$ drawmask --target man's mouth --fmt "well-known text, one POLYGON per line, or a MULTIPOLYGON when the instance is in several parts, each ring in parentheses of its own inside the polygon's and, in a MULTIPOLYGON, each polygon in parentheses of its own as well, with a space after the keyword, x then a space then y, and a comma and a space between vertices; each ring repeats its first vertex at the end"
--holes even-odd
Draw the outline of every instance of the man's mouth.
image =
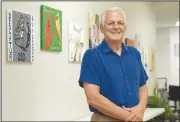
POLYGON ((122 32, 110 32, 113 34, 120 34, 122 32))

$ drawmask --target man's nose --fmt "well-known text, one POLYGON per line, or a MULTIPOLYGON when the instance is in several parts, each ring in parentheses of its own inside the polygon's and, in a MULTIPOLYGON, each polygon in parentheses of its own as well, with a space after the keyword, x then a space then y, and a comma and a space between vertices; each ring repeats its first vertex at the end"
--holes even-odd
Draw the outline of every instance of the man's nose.
POLYGON ((114 29, 119 29, 119 27, 118 23, 115 23, 114 25, 114 29))

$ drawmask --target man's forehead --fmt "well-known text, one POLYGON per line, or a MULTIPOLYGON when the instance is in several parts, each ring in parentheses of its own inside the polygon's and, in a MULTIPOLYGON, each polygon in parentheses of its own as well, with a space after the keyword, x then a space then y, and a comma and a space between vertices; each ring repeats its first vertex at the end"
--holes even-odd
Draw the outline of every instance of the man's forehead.
POLYGON ((119 13, 114 12, 116 11, 113 12, 112 10, 111 12, 107 12, 105 16, 105 21, 110 21, 114 20, 121 21, 125 21, 125 19, 122 12, 119 11, 119 13))
POLYGON ((104 13, 107 15, 112 14, 116 14, 123 15, 123 13, 121 11, 117 10, 108 10, 104 13))
POLYGON ((110 17, 123 18, 124 20, 124 16, 122 12, 117 10, 118 11, 110 11, 110 10, 105 13, 106 14, 105 17, 108 18, 110 17))

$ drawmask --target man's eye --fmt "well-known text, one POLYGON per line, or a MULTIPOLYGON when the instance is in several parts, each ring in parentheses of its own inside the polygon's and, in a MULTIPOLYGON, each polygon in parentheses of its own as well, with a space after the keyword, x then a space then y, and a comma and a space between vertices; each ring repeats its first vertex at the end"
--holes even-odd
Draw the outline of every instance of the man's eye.
POLYGON ((124 25, 124 23, 122 22, 117 23, 120 25, 124 25))
POLYGON ((108 25, 113 25, 113 23, 109 23, 108 25))

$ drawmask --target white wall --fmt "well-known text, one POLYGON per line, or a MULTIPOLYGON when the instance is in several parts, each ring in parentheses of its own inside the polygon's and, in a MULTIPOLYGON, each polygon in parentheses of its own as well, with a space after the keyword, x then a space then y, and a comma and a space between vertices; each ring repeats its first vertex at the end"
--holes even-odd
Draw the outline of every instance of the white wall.
POLYGON ((175 27, 177 28, 170 28, 170 72, 171 78, 170 76, 170 81, 169 83, 173 85, 179 85, 180 87, 179 80, 179 57, 175 57, 174 44, 178 44, 177 43, 179 44, 179 27, 175 27))
MULTIPOLYGON (((36 22, 36 38, 35 45, 36 43, 35 54, 35 62, 32 64, 24 63, 26 64, 18 63, 8 63, 6 60, 7 57, 6 52, 6 31, 3 31, 2 34, 3 38, 2 49, 3 50, 2 57, 3 58, 2 63, 3 76, 2 83, 3 87, 2 92, 2 120, 5 121, 12 121, 10 120, 19 121, 44 120, 48 121, 69 120, 74 120, 82 118, 89 115, 89 113, 87 104, 83 89, 79 87, 77 82, 79 77, 80 68, 80 64, 68 64, 68 23, 72 21, 76 22, 80 24, 84 24, 86 29, 85 34, 86 39, 85 46, 87 49, 88 45, 88 12, 92 12, 101 13, 104 9, 115 6, 119 6, 123 8, 126 14, 128 26, 126 35, 130 38, 134 38, 134 34, 138 33, 141 37, 142 42, 142 46, 153 46, 155 41, 155 18, 154 14, 152 10, 152 3, 146 3, 136 2, 138 3, 122 2, 3 2, 2 15, 2 29, 6 30, 6 10, 11 9, 26 13, 33 14, 35 18, 36 22), (61 53, 44 52, 40 50, 40 5, 42 4, 59 9, 63 11, 63 36, 62 34, 63 42, 63 52, 61 53)), ((151 85, 155 82, 152 80, 147 83, 150 84, 149 90, 151 93, 151 85)), ((151 79, 154 79, 153 74, 151 79)))
MULTIPOLYGON (((155 49, 155 45, 156 29, 156 18, 155 13, 153 9, 154 3, 149 2, 151 3, 137 4, 136 5, 136 18, 133 20, 136 20, 136 24, 135 25, 136 27, 134 31, 138 34, 140 35, 141 47, 141 48, 148 49, 148 47, 151 48, 155 49)), ((156 70, 155 68, 152 72, 148 71, 147 71, 149 78, 148 83, 147 81, 148 87, 149 95, 152 95, 153 91, 154 84, 156 76, 155 75, 156 70)))
POLYGON ((179 58, 175 57, 174 54, 174 45, 175 43, 179 43, 179 28, 157 28, 157 32, 156 37, 157 35, 156 42, 156 67, 157 71, 156 73, 157 77, 167 77, 168 81, 168 85, 179 85, 179 58))
MULTIPOLYGON (((0 79, 1 83, 0 84, 0 88, 3 88, 1 86, 2 80, 1 82, 2 78, 2 74, 1 72, 2 66, 1 68, 2 61, 1 63, 2 59, 2 47, 1 49, 2 45, 2 41, 0 41, 0 79)), ((1 1, 0 4, 0 23, 1 23, 1 20, 2 20, 1 17, 1 1)), ((0 105, 3 105, 1 103, 2 100, 1 99, 1 89, 0 91, 0 105)), ((1 119, 1 111, 0 112, 0 121, 1 119)), ((0 32, 0 37, 2 40, 1 36, 2 34, 0 32)), ((0 111, 1 109, 2 110, 1 106, 0 107, 0 111)), ((2 24, 0 24, 0 29, 1 27, 1 25, 2 24)))
POLYGON ((163 0, 165 2, 153 2, 155 3, 154 5, 154 9, 156 13, 156 27, 160 28, 163 27, 171 27, 175 25, 173 24, 177 23, 175 22, 179 20, 179 3, 178 1, 174 2, 176 1, 169 2, 171 1, 166 2, 163 0))
POLYGON ((168 82, 170 78, 170 57, 169 59, 170 55, 170 45, 169 47, 170 39, 170 32, 168 28, 160 28, 156 30, 157 33, 156 34, 157 38, 156 36, 156 59, 155 57, 156 65, 156 76, 159 77, 167 77, 168 82))

